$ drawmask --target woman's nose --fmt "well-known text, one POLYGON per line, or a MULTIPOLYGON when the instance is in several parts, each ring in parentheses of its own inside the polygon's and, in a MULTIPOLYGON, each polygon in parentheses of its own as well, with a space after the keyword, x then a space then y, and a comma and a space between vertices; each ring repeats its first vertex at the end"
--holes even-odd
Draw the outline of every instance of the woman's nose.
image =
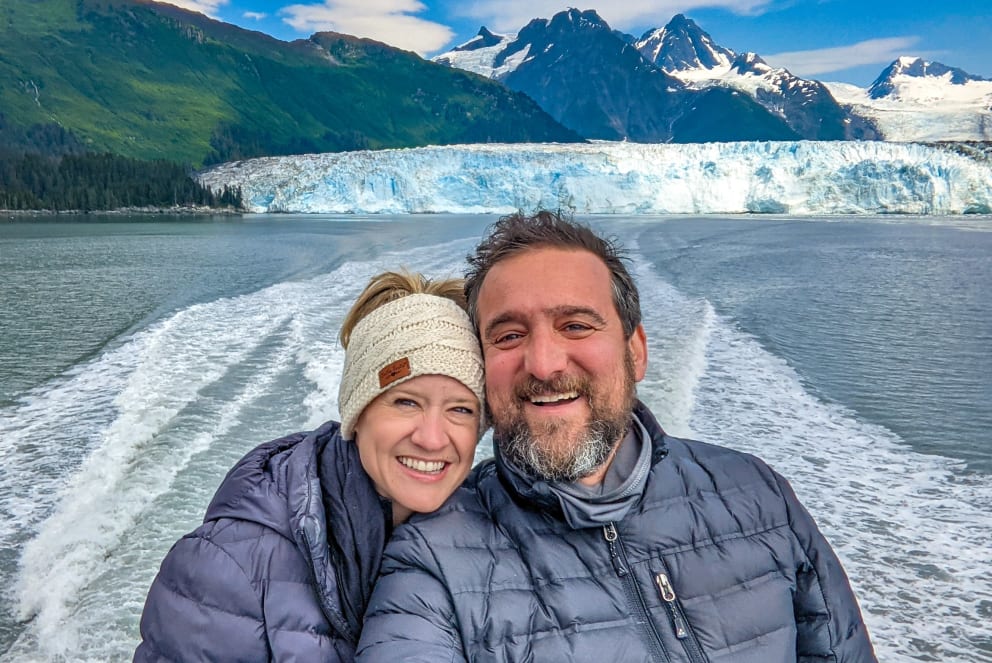
POLYGON ((418 446, 426 450, 437 450, 447 446, 448 440, 444 424, 444 419, 441 413, 431 410, 426 410, 417 422, 411 436, 412 441, 418 446))

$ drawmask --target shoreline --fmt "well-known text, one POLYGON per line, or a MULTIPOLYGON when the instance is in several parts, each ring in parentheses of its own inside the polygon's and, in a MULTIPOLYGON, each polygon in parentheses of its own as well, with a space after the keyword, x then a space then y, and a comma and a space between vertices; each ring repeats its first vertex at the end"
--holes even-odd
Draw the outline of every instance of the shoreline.
POLYGON ((185 206, 155 207, 149 206, 119 208, 110 210, 42 210, 0 209, 0 218, 7 220, 22 220, 26 218, 59 216, 74 217, 82 217, 98 215, 105 216, 157 216, 161 215, 182 216, 243 216, 245 211, 227 207, 185 206))

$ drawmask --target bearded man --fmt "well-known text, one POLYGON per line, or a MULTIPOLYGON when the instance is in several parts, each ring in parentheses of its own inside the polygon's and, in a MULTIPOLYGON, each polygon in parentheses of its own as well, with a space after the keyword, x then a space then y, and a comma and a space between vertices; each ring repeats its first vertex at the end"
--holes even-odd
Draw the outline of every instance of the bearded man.
POLYGON ((487 406, 494 431, 496 458, 478 466, 466 484, 441 509, 397 529, 386 550, 381 575, 369 605, 358 653, 358 661, 640 661, 766 663, 806 661, 865 662, 876 660, 860 611, 840 562, 785 480, 759 459, 721 447, 667 436, 636 394, 636 383, 645 377, 648 350, 637 289, 616 247, 587 228, 550 212, 500 218, 470 258, 465 292, 485 357, 487 406))

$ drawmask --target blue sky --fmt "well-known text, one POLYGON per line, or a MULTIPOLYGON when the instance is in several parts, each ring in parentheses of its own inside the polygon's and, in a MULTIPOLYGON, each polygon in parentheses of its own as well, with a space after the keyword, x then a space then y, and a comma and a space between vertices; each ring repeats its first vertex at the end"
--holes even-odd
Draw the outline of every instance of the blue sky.
MULTIPOLYGON (((784 66, 795 74, 824 81, 840 81, 866 86, 897 56, 910 55, 956 67, 977 75, 992 79, 992 7, 987 0, 956 1, 888 0, 690 0, 682 2, 662 0, 607 0, 598 4, 574 5, 581 9, 595 9, 613 27, 637 36, 650 29, 663 26, 675 13, 683 13, 707 31, 718 44, 739 52, 754 51, 774 66, 784 66)), ((376 39, 429 57, 470 39, 483 24, 495 32, 515 33, 532 18, 547 18, 571 5, 552 0, 170 0, 172 4, 199 11, 214 18, 286 40, 304 38, 317 31, 329 30, 376 39)))

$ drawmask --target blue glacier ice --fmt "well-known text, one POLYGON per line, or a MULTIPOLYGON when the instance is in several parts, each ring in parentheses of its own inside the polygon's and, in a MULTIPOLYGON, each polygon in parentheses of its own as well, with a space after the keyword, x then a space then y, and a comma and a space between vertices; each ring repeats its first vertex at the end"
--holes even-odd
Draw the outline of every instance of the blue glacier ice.
POLYGON ((802 215, 915 214, 919 215, 992 214, 992 161, 960 155, 952 150, 913 143, 796 141, 681 144, 641 144, 622 142, 596 142, 585 144, 481 144, 269 157, 220 164, 197 175, 202 183, 217 190, 226 185, 241 187, 246 206, 251 212, 392 214, 397 213, 502 213, 546 207, 567 209, 579 214, 715 214, 764 213, 802 215))

